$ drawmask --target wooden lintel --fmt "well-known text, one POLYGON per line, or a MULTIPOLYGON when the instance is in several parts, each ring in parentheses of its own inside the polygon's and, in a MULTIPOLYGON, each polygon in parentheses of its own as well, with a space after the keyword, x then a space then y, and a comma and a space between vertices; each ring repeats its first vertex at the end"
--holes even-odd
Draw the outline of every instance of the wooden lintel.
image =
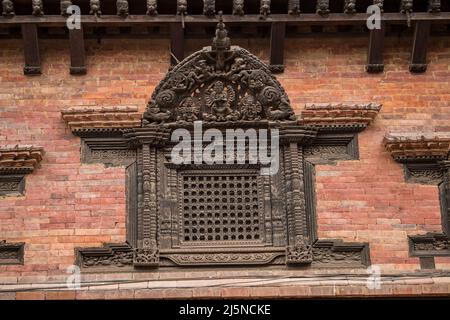
POLYGON ((420 21, 416 22, 415 29, 413 47, 412 49, 410 66, 409 68, 411 72, 418 73, 425 72, 427 68, 427 61, 426 63, 427 55, 427 44, 430 33, 431 25, 430 21, 420 21))
POLYGON ((85 60, 85 53, 84 36, 82 27, 81 25, 79 29, 75 29, 69 30, 70 51, 71 63, 70 70, 70 74, 75 75, 82 75, 86 74, 87 70, 85 60))
POLYGON ((284 71, 284 44, 286 29, 286 24, 283 22, 274 22, 271 26, 270 52, 270 67, 273 73, 280 73, 284 71))
POLYGON ((171 52, 171 63, 172 65, 176 65, 176 64, 184 59, 184 31, 183 27, 181 23, 171 23, 170 26, 170 30, 171 52))
POLYGON ((383 22, 381 22, 381 29, 376 29, 370 30, 369 40, 368 55, 367 63, 366 67, 366 71, 370 73, 374 73, 383 72, 384 68, 384 61, 383 54, 384 48, 385 28, 386 24, 383 22))
POLYGON ((41 65, 39 49, 38 30, 37 24, 24 24, 21 26, 24 49, 24 53, 25 65, 23 70, 25 75, 36 75, 41 74, 41 65))
MULTIPOLYGON (((238 25, 251 23, 261 25, 269 25, 274 22, 284 22, 291 25, 365 25, 367 20, 367 14, 363 13, 357 13, 352 15, 341 13, 331 13, 326 16, 322 16, 315 14, 302 14, 298 15, 280 14, 272 14, 265 19, 260 19, 260 14, 239 16, 231 15, 224 15, 223 20, 228 25, 238 25)), ((89 15, 82 15, 83 26, 124 26, 147 25, 158 25, 170 23, 181 23, 181 17, 176 15, 160 15, 156 16, 138 15, 131 15, 124 19, 115 15, 103 15, 100 17, 89 15)), ((64 27, 66 24, 66 18, 58 15, 48 15, 41 17, 37 17, 30 15, 19 15, 9 18, 0 16, 0 25, 8 25, 10 26, 30 23, 45 27, 64 27)), ((420 21, 429 21, 433 23, 447 24, 450 23, 450 12, 441 12, 439 15, 430 13, 420 12, 410 14, 411 22, 420 21)), ((217 19, 208 18, 203 15, 188 15, 183 18, 186 25, 193 24, 216 25, 217 19)), ((400 13, 384 13, 382 17, 383 21, 391 23, 405 23, 405 15, 400 13)))

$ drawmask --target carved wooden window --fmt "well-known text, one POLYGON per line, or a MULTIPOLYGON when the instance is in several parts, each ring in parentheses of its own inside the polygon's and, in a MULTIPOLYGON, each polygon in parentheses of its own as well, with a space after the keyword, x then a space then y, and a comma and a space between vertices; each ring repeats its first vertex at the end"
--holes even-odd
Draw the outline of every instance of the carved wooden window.
MULTIPOLYGON (((188 266, 199 265, 316 265, 363 266, 368 263, 367 244, 347 244, 337 241, 318 240, 315 228, 314 195, 314 165, 318 159, 325 161, 357 158, 356 133, 364 128, 372 118, 363 124, 366 113, 376 113, 380 107, 364 106, 350 107, 344 115, 354 114, 359 123, 317 127, 299 122, 295 116, 286 93, 265 64, 244 49, 232 46, 221 20, 211 47, 200 50, 181 62, 169 72, 156 89, 144 115, 142 126, 121 130, 78 129, 76 133, 83 137, 82 159, 86 162, 99 162, 127 166, 127 193, 128 211, 126 244, 107 244, 102 248, 78 249, 79 264, 86 269, 129 266, 136 267, 188 266), (224 133, 229 128, 245 130, 251 128, 268 130, 268 145, 273 144, 271 131, 279 130, 279 170, 270 175, 261 175, 261 169, 265 166, 261 161, 223 164, 176 164, 171 157, 172 143, 170 137, 174 130, 182 128, 192 132, 196 120, 203 122, 204 130, 212 127, 224 133)), ((250 149, 249 145, 246 149, 246 160, 250 149)))

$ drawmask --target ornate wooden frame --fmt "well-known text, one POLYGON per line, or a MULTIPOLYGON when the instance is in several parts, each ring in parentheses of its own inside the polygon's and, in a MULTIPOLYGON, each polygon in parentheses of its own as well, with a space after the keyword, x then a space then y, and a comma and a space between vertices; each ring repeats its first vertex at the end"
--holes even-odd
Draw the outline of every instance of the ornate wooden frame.
MULTIPOLYGON (((363 267, 370 263, 368 243, 345 243, 339 240, 321 240, 317 238, 314 187, 314 164, 358 158, 357 134, 372 121, 380 109, 381 105, 308 105, 301 120, 297 120, 286 93, 265 64, 244 49, 231 46, 222 20, 220 18, 212 45, 189 56, 168 73, 155 90, 142 120, 142 126, 137 127, 124 120, 135 114, 133 110, 117 113, 116 121, 127 124, 119 128, 102 125, 102 120, 111 117, 111 109, 98 110, 95 117, 88 114, 77 127, 72 127, 73 133, 82 137, 82 161, 86 163, 100 162, 109 165, 126 166, 127 206, 127 244, 107 244, 102 248, 76 248, 77 263, 85 270, 98 270, 103 268, 200 266, 269 265, 345 267, 363 267), (257 128, 271 131, 278 130, 280 143, 280 169, 272 176, 257 175, 262 163, 204 164, 177 165, 172 162, 170 151, 173 144, 169 138, 175 129, 183 128, 191 132, 197 120, 202 120, 204 129, 213 128, 223 131, 228 128, 257 128), (192 191, 192 185, 183 186, 185 176, 193 177, 195 181, 214 177, 223 182, 221 186, 195 185, 200 190, 223 192, 228 188, 232 191, 225 195, 229 200, 214 199, 218 207, 222 206, 220 218, 226 229, 214 233, 215 238, 197 242, 197 237, 183 239, 183 232, 193 232, 197 227, 180 232, 180 221, 183 229, 197 218, 193 206, 184 208, 191 198, 201 203, 205 196, 192 191), (240 229, 239 214, 248 214, 230 207, 238 203, 253 203, 257 222, 248 220, 255 230, 238 232, 234 239, 227 228, 236 223, 240 229), (252 200, 229 196, 250 190, 228 181, 241 176, 255 184, 252 188, 256 198, 252 200)), ((212 213, 211 209, 198 207, 198 215, 212 213)), ((204 215, 199 222, 217 223, 217 219, 207 220, 204 215)), ((63 111, 63 116, 69 123, 68 113, 63 111)))
POLYGON ((441 203, 442 233, 428 233, 424 235, 409 236, 409 241, 410 255, 414 257, 420 257, 421 267, 427 269, 435 267, 434 257, 439 256, 450 256, 450 152, 450 137, 444 137, 421 135, 420 137, 403 134, 386 136, 384 142, 386 149, 392 154, 394 160, 404 165, 405 178, 406 182, 437 185, 439 189, 440 201, 441 203))

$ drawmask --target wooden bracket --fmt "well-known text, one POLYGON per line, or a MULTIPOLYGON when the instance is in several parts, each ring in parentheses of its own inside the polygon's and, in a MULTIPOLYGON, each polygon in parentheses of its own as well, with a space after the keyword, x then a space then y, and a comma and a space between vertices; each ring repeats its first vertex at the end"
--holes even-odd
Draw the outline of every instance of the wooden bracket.
POLYGON ((286 24, 283 22, 273 22, 271 25, 270 53, 270 68, 273 73, 280 73, 284 72, 284 44, 286 28, 286 24))
POLYGON ((80 29, 73 29, 69 30, 70 51, 71 63, 70 70, 70 74, 75 75, 83 75, 87 73, 87 70, 85 60, 85 53, 84 36, 82 27, 80 25, 80 29))
POLYGON ((24 56, 25 60, 24 73, 26 75, 37 75, 41 74, 41 64, 39 50, 38 35, 38 31, 37 24, 22 24, 21 27, 22 31, 22 35, 24 46, 24 56))
POLYGON ((409 65, 410 72, 418 73, 425 72, 427 68, 427 64, 426 60, 427 56, 427 44, 430 33, 431 25, 431 21, 418 21, 415 26, 414 40, 412 49, 410 67, 409 65))
POLYGON ((171 52, 171 65, 173 66, 177 64, 184 59, 184 31, 183 27, 181 23, 171 23, 170 26, 171 52))
POLYGON ((370 73, 376 73, 383 72, 384 68, 383 50, 384 50, 385 27, 385 23, 381 20, 381 29, 376 29, 370 30, 369 46, 368 53, 368 59, 366 67, 366 71, 370 73))

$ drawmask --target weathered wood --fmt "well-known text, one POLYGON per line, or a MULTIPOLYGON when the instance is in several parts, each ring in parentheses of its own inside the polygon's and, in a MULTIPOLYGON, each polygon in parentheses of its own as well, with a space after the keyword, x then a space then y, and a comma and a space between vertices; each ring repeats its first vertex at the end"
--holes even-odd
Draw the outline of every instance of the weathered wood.
MULTIPOLYGON (((265 19, 260 19, 260 15, 246 15, 242 16, 230 15, 224 15, 223 19, 226 24, 230 26, 251 23, 259 25, 268 25, 274 22, 284 22, 293 25, 355 25, 366 24, 368 15, 364 13, 358 13, 350 15, 343 13, 331 13, 326 16, 319 16, 315 14, 302 14, 298 15, 280 14, 272 14, 265 19)), ((172 23, 176 22, 181 24, 181 17, 176 15, 160 15, 156 16, 138 15, 131 15, 124 19, 115 15, 103 15, 99 18, 91 15, 83 15, 82 19, 84 26, 122 26, 145 25, 158 25, 172 23)), ((66 18, 58 15, 48 15, 41 17, 37 17, 30 15, 22 15, 9 18, 0 16, 0 25, 20 25, 26 23, 38 24, 40 26, 52 27, 66 25, 66 18)), ((428 21, 442 24, 450 22, 450 12, 443 12, 438 15, 430 13, 416 13, 412 12, 410 16, 412 22, 419 21, 428 21)), ((194 24, 215 25, 217 20, 206 17, 203 15, 188 15, 184 17, 185 24, 194 24)), ((404 14, 398 13, 384 13, 382 17, 383 21, 393 23, 405 23, 405 18, 404 14)))
POLYGON ((170 26, 171 51, 171 65, 175 65, 182 60, 183 60, 184 56, 184 30, 181 23, 171 23, 170 26))
POLYGON ((385 28, 385 24, 382 20, 380 29, 376 29, 370 30, 368 56, 366 68, 366 72, 372 73, 383 72, 384 68, 384 63, 383 52, 384 48, 385 28))
POLYGON ((270 65, 272 72, 276 73, 280 73, 284 71, 284 44, 286 29, 286 24, 283 22, 273 22, 271 28, 270 53, 270 65))
POLYGON ((427 68, 427 64, 426 60, 427 56, 427 44, 430 33, 431 25, 430 21, 421 21, 416 23, 415 28, 413 47, 412 49, 410 67, 409 66, 410 71, 416 73, 425 72, 427 68))
POLYGON ((38 29, 36 24, 24 24, 21 26, 22 30, 22 35, 24 47, 24 56, 25 60, 24 73, 26 75, 32 75, 41 74, 41 64, 39 51, 38 34, 38 29))
POLYGON ((75 29, 69 30, 70 49, 71 63, 70 70, 70 74, 75 75, 82 75, 86 74, 87 70, 85 62, 85 50, 83 30, 82 27, 79 29, 75 29))

